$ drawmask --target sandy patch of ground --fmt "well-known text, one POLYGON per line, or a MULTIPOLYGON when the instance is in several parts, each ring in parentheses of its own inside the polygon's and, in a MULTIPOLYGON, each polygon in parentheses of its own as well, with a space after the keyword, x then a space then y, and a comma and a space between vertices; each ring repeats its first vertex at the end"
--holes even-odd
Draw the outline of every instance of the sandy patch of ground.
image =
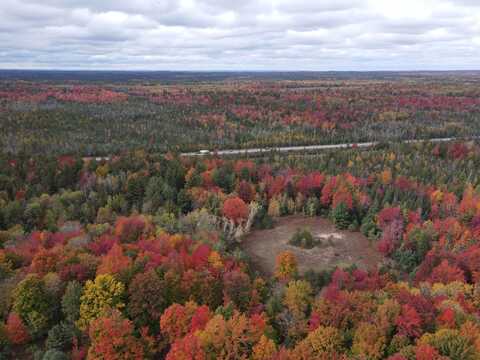
POLYGON ((340 231, 327 219, 318 217, 286 216, 278 219, 273 229, 259 230, 253 231, 243 240, 241 247, 251 258, 254 266, 264 274, 269 275, 274 274, 276 256, 283 251, 288 250, 294 253, 297 259, 300 273, 310 269, 317 271, 337 266, 346 266, 354 264, 363 269, 374 268, 384 259, 372 243, 364 236, 360 232, 340 231), (289 240, 298 228, 307 228, 316 238, 321 240, 321 245, 310 249, 304 249, 288 244, 289 240))

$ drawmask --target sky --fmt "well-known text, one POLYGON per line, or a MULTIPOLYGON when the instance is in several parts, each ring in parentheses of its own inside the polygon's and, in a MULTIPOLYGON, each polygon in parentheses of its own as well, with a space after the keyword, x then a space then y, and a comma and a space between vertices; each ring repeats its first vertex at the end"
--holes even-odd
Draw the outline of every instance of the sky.
POLYGON ((312 71, 353 70, 357 71, 398 70, 480 70, 480 0, 177 0, 0 0, 0 69, 164 70, 241 70, 312 71))

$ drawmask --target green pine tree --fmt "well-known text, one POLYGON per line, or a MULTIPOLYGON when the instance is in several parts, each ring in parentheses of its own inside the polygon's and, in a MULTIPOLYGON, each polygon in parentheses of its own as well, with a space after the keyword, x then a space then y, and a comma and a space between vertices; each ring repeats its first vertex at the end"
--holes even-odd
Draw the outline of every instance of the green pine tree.
POLYGON ((333 210, 331 215, 334 223, 337 228, 342 230, 344 229, 348 229, 352 221, 352 217, 350 213, 348 208, 345 203, 339 203, 333 210))

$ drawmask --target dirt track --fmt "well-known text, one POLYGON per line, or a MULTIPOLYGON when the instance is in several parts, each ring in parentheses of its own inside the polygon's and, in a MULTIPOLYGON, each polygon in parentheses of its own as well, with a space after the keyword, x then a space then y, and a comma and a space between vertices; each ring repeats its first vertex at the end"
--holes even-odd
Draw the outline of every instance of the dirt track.
POLYGON ((336 266, 344 266, 355 264, 361 268, 375 268, 383 259, 374 246, 365 236, 358 232, 343 231, 337 230, 329 220, 320 217, 310 218, 298 216, 281 217, 272 229, 254 231, 243 240, 242 247, 252 260, 253 264, 265 275, 272 275, 274 272, 276 256, 283 251, 288 250, 294 253, 299 265, 299 271, 303 272, 310 269, 319 270, 330 268, 336 266), (293 234, 299 228, 308 228, 314 236, 320 239, 322 244, 312 249, 304 249, 289 245, 288 242, 293 234))

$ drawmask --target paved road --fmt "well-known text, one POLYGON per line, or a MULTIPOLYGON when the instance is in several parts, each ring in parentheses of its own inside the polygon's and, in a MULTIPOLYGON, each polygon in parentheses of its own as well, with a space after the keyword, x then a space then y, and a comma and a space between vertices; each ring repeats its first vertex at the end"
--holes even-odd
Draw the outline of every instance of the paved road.
MULTIPOLYGON (((341 144, 319 145, 297 146, 273 147, 242 149, 223 150, 202 152, 191 152, 181 153, 181 156, 207 156, 215 154, 219 156, 230 155, 257 154, 273 152, 292 152, 299 151, 320 150, 342 149, 355 147, 360 148, 365 148, 372 147, 379 144, 381 142, 366 142, 362 143, 345 143, 341 144)), ((423 139, 419 140, 415 139, 401 141, 404 143, 437 142, 446 142, 460 140, 466 140, 466 139, 452 137, 448 138, 443 138, 423 139)), ((103 161, 101 160, 110 161, 109 155, 104 157, 84 157, 84 161, 90 161, 94 159, 98 161, 103 161)), ((480 139, 480 135, 475 137, 471 137, 469 140, 480 139)))
MULTIPOLYGON (((251 154, 266 153, 274 151, 279 152, 310 151, 308 150, 324 150, 348 148, 354 147, 363 148, 372 147, 380 143, 378 142, 366 142, 362 143, 355 143, 357 144, 350 143, 323 145, 295 146, 277 147, 256 148, 244 149, 220 150, 215 152, 211 151, 203 152, 189 152, 180 154, 183 156, 206 156, 214 154, 221 156, 224 155, 234 155, 251 154)), ((422 140, 404 140, 403 143, 437 142, 446 142, 460 140, 459 138, 454 138, 437 138, 422 140)))

